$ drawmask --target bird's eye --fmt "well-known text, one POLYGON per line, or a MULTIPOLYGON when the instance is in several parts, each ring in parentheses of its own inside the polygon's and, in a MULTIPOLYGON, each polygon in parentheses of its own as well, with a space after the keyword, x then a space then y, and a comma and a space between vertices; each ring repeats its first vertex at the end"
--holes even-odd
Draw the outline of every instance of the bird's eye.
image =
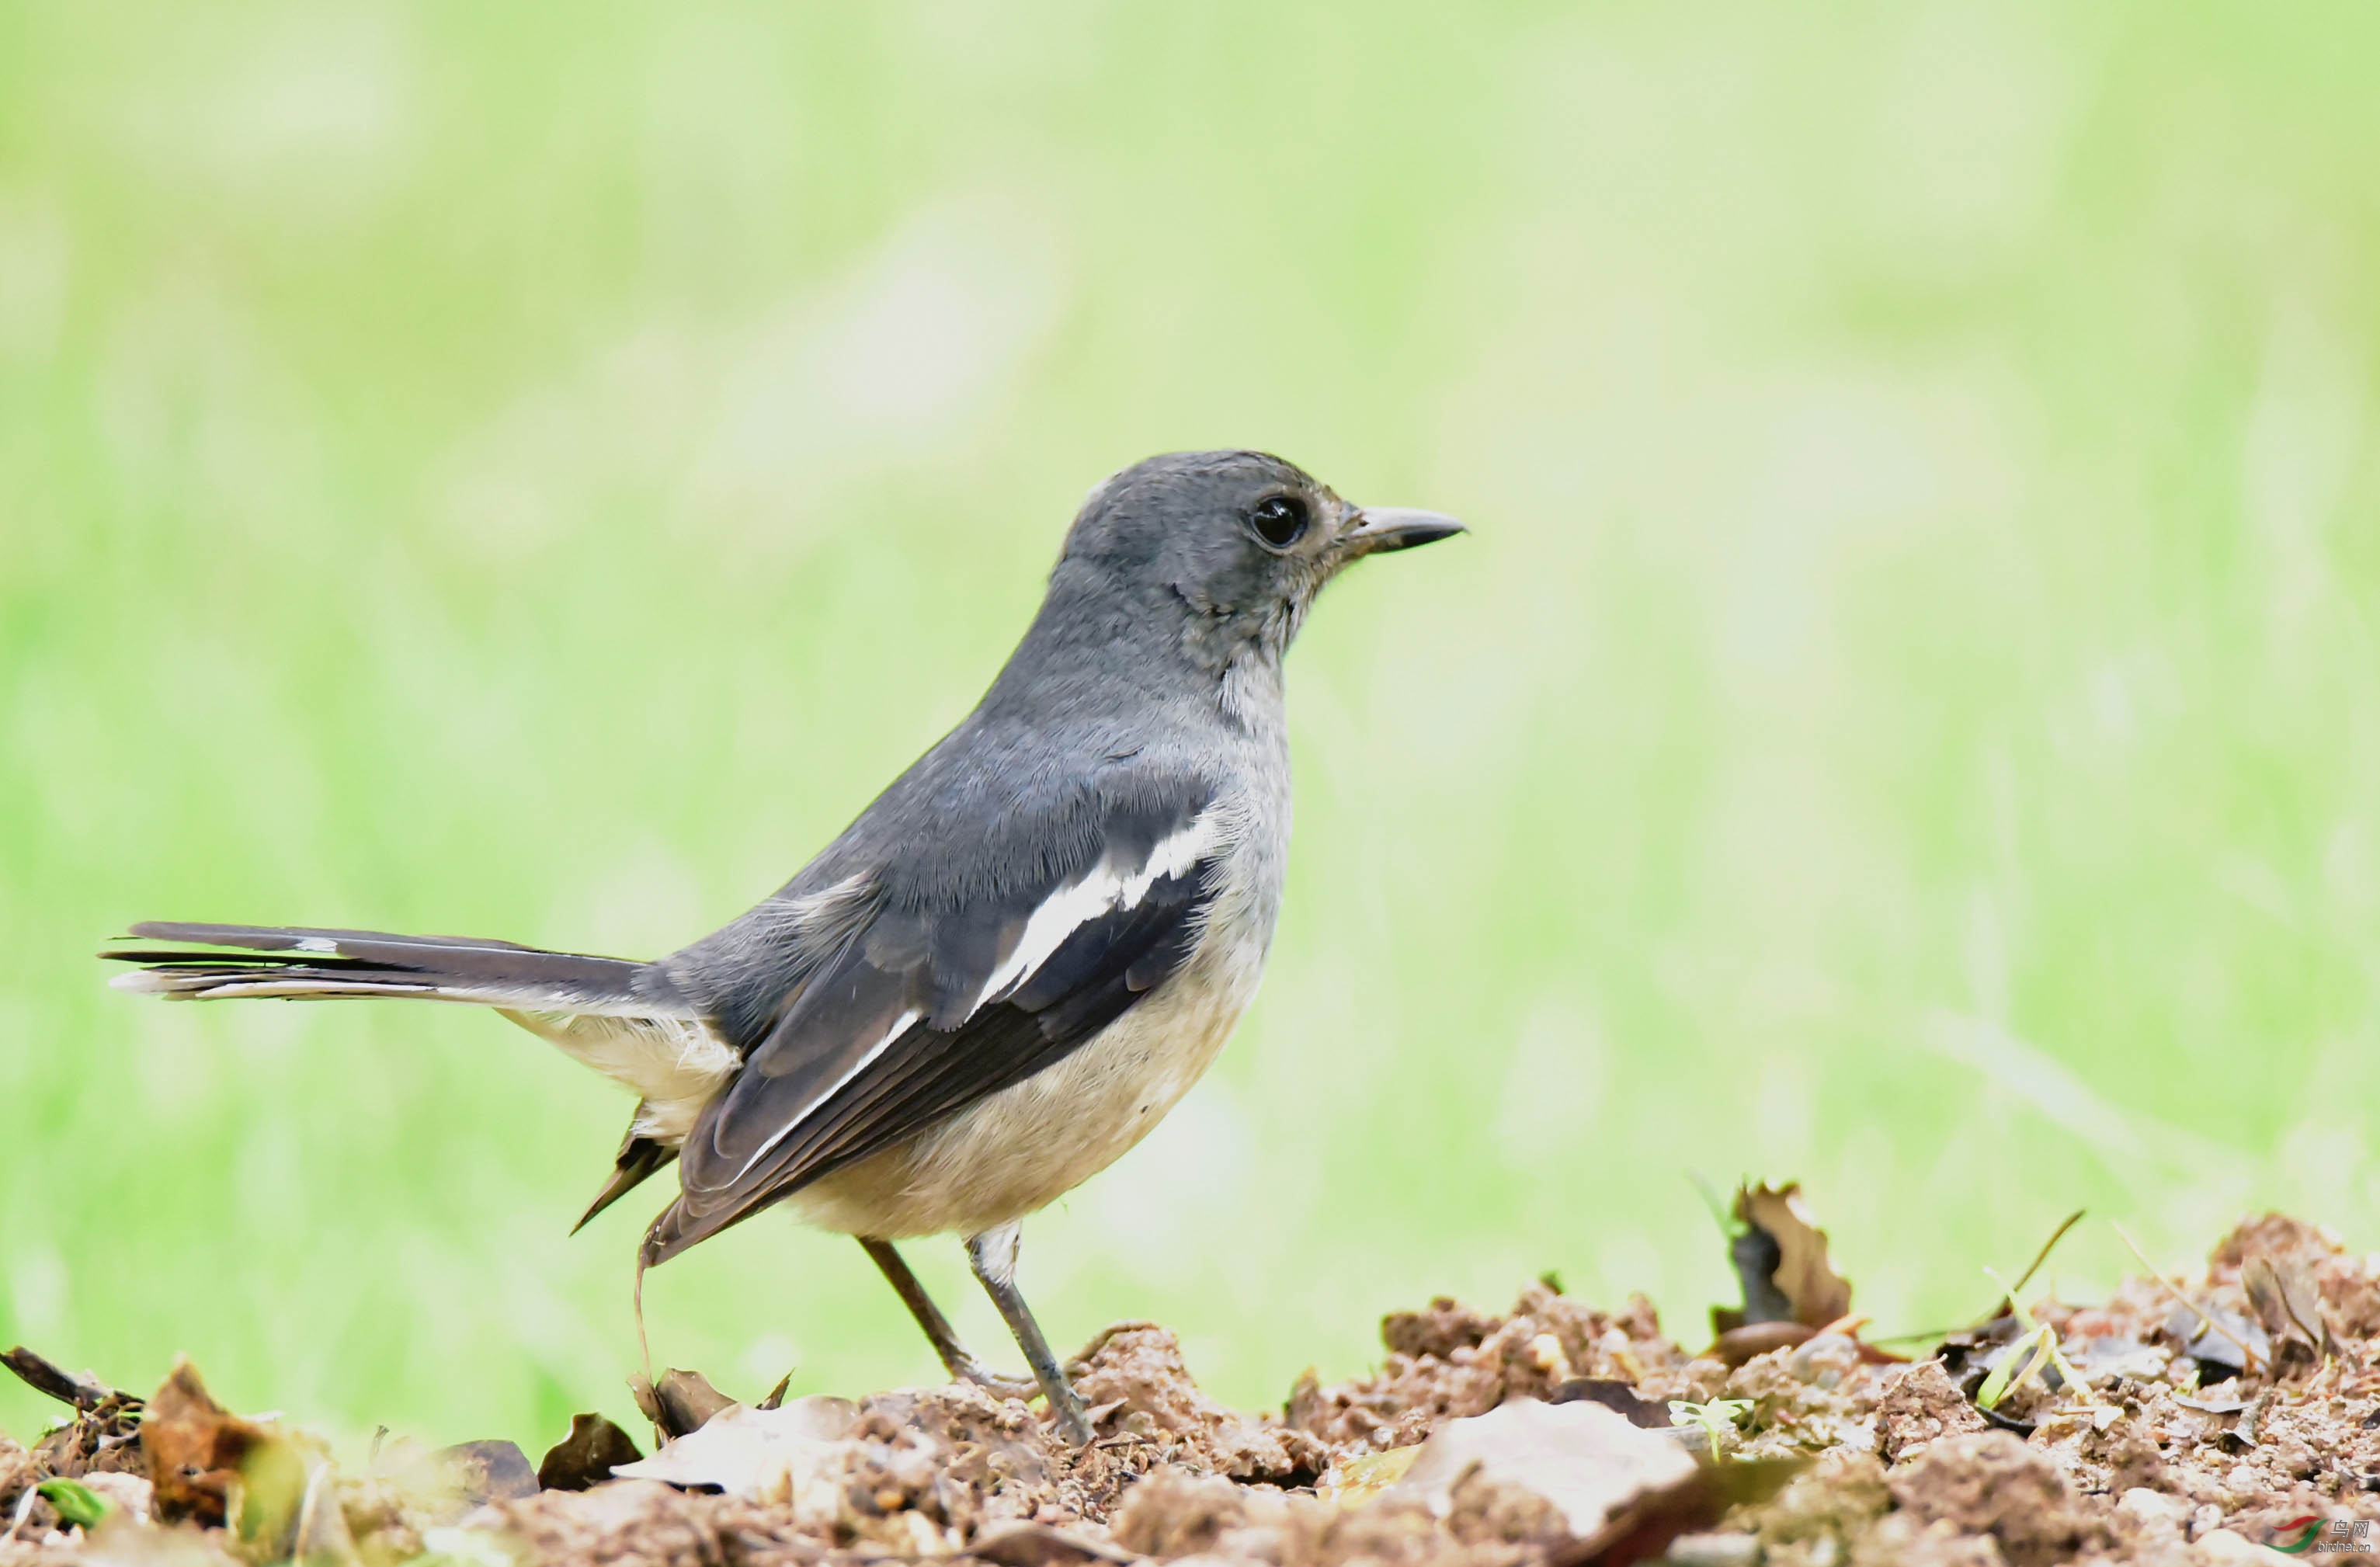
POLYGON ((1293 495, 1275 495, 1258 503, 1249 514, 1250 526, 1263 543, 1276 550, 1288 549, 1301 538, 1308 527, 1308 512, 1304 501, 1293 495))

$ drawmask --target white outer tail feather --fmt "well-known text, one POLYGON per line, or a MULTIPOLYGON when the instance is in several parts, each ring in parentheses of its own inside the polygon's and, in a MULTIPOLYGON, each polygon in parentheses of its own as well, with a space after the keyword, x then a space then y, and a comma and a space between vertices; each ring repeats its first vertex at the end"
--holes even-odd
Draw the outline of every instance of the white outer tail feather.
POLYGON ((634 1133, 673 1148, 683 1142, 699 1111, 740 1064, 740 1057, 686 1003, 636 992, 639 965, 606 959, 582 960, 595 966, 583 984, 544 977, 439 973, 440 957, 466 954, 482 961, 519 952, 526 966, 577 957, 506 946, 357 932, 339 937, 251 928, 213 927, 204 937, 185 937, 174 927, 138 929, 199 946, 241 950, 139 954, 133 960, 155 963, 111 977, 112 989, 178 1001, 240 999, 322 1000, 376 999, 420 1000, 486 1006, 639 1097, 634 1133), (379 964, 342 948, 402 949, 406 961, 379 964))

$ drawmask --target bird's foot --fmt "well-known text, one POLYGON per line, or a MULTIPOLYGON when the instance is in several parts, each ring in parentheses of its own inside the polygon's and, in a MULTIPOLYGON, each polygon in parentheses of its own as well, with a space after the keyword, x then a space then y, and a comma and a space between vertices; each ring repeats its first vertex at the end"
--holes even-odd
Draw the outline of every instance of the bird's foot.
POLYGON ((970 1356, 953 1368, 955 1380, 979 1387, 996 1398, 1029 1401, 1042 1391, 1038 1382, 1029 1375, 1014 1376, 999 1372, 970 1356))
POLYGON ((1078 1447, 1087 1445, 1093 1437, 1085 1408, 1070 1383, 1059 1383, 1062 1397, 1050 1398, 1052 1390, 1030 1376, 1012 1376, 998 1372, 970 1356, 954 1367, 954 1380, 978 1387, 997 1398, 1028 1402, 1042 1396, 1050 1405, 1052 1421, 1070 1442, 1078 1447))
POLYGON ((1070 1445, 1077 1449, 1087 1448, 1095 1437, 1087 1409, 1071 1383, 1062 1379, 1052 1385, 1044 1385, 1041 1389, 1049 1403, 1050 1422, 1070 1445))

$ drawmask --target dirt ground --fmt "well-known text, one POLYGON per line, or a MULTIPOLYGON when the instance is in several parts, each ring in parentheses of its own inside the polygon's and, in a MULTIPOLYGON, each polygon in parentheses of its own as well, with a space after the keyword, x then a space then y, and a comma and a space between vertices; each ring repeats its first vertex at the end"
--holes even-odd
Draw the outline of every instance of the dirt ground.
POLYGON ((1245 1415, 1202 1395, 1163 1327, 1123 1323, 1088 1344, 1071 1370, 1099 1435, 1079 1452, 1052 1439, 1038 1408, 958 1385, 746 1410, 676 1373, 647 1403, 682 1438, 648 1460, 655 1441, 589 1416, 537 1466, 508 1442, 423 1452, 396 1442, 349 1471, 303 1433, 220 1410, 188 1366, 143 1400, 18 1352, 11 1365, 73 1412, 29 1451, 0 1437, 0 1567, 64 1567, 81 1561, 382 1567, 426 1557, 482 1567, 620 1562, 625 1567, 803 1567, 929 1557, 1027 1567, 1155 1560, 1297 1567, 1557 1567, 1659 1559, 1707 1567, 2277 1561, 2289 1555, 2369 1553, 2380 1539, 2380 1256, 2350 1255, 2325 1231, 2277 1215, 2243 1221, 2193 1278, 2131 1280, 2107 1302, 2013 1309, 1903 1361, 1864 1341, 1818 1233, 1791 1190, 1740 1194, 1736 1246, 1747 1306, 1681 1342, 1642 1298, 1601 1309, 1535 1282, 1502 1314, 1440 1299, 1385 1319, 1379 1369, 1335 1386, 1301 1379, 1278 1413, 1245 1415))

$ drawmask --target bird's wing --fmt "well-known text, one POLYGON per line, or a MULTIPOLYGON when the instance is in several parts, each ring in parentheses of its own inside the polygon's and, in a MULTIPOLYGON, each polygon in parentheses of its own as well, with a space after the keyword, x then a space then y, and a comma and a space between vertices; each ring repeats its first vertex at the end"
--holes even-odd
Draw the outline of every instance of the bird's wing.
POLYGON ((1053 1063, 1111 1023, 1184 962, 1201 932, 1218 863, 1229 848, 1228 812, 1196 788, 1070 820, 1063 857, 1014 879, 1016 883, 910 899, 900 887, 877 888, 869 915, 803 983, 728 1087, 703 1111, 682 1149, 682 1195, 647 1236, 644 1260, 657 1263, 799 1188, 1053 1063))

